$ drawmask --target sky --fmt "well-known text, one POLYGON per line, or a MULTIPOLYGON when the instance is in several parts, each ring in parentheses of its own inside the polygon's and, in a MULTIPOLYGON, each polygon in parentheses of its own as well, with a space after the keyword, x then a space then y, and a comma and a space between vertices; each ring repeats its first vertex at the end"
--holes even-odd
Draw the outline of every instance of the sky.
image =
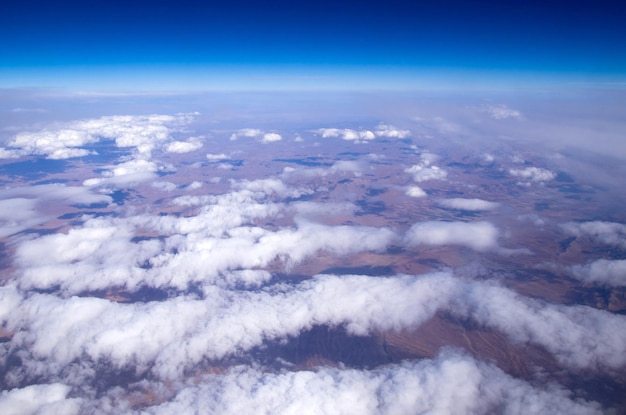
POLYGON ((521 85, 546 83, 622 83, 626 77, 625 27, 626 11, 616 2, 513 1, 509 2, 461 1, 424 2, 312 1, 135 1, 131 2, 94 0, 81 2, 37 1, 4 1, 0 8, 0 88, 49 87, 79 90, 119 90, 304 89, 458 87, 472 85, 521 85))

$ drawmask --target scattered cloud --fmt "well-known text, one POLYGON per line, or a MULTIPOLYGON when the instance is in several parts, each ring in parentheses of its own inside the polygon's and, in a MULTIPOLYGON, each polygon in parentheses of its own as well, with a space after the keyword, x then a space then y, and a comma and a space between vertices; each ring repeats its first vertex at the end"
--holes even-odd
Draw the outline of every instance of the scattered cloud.
POLYGON ((263 131, 259 129, 245 128, 244 129, 240 129, 236 132, 231 135, 230 140, 234 141, 235 140, 241 137, 252 138, 256 138, 262 135, 263 131))
POLYGON ((445 180, 448 172, 432 164, 438 159, 438 156, 431 153, 422 153, 420 156, 420 163, 414 165, 406 169, 405 172, 413 175, 413 180, 417 182, 422 182, 432 180, 445 180))
POLYGON ((583 236, 591 238, 594 242, 626 248, 626 225, 621 223, 601 221, 591 221, 587 222, 571 222, 561 225, 563 230, 567 233, 574 236, 579 237, 583 236))
POLYGON ((509 174, 519 178, 533 182, 541 182, 553 180, 556 176, 555 173, 547 169, 535 167, 528 167, 523 169, 510 169, 509 174))
POLYGON ((165 151, 172 153, 178 153, 180 154, 195 151, 199 149, 203 146, 201 142, 195 141, 175 141, 168 143, 165 147, 165 151))
POLYGON ((274 133, 264 133, 261 142, 265 143, 269 143, 273 142, 280 141, 282 140, 282 136, 280 134, 274 133))
POLYGON ((615 260, 599 259, 585 265, 576 265, 570 268, 574 277, 585 282, 611 286, 626 286, 626 260, 615 260))
POLYGON ((81 400, 67 397, 72 387, 58 383, 53 384, 46 384, 32 385, 22 388, 18 388, 10 390, 6 390, 0 393, 0 412, 5 415, 43 415, 64 414, 71 415, 80 413, 81 405, 81 400))
POLYGON ((156 162, 143 159, 133 159, 111 166, 103 172, 101 178, 94 178, 83 181, 83 185, 89 187, 93 186, 110 185, 124 186, 153 179, 157 177, 156 173, 160 170, 162 171, 168 168, 165 166, 159 166, 156 162))
POLYGON ((498 248, 497 240, 499 232, 495 226, 488 222, 442 222, 432 221, 430 222, 421 222, 413 225, 405 236, 405 242, 410 245, 458 245, 465 246, 474 250, 481 252, 498 248))
POLYGON ((411 132, 408 130, 401 130, 391 125, 379 124, 376 129, 374 133, 377 137, 398 138, 402 139, 410 136, 411 132))
POLYGON ((376 135, 372 131, 368 130, 363 130, 359 131, 352 129, 326 128, 321 128, 316 131, 324 138, 340 138, 344 140, 351 141, 358 143, 362 143, 376 138, 376 135))
POLYGON ((52 217, 43 210, 47 203, 53 202, 58 206, 69 206, 75 204, 82 204, 86 205, 100 203, 110 204, 112 200, 110 196, 94 193, 82 186, 67 186, 63 184, 49 184, 32 186, 0 189, 0 237, 11 235, 45 222, 52 217))
POLYGON ((151 186, 157 189, 164 190, 162 191, 170 192, 176 189, 177 187, 178 186, 174 183, 165 181, 156 181, 151 183, 151 186))
POLYGON ((231 141, 237 140, 239 138, 253 138, 263 143, 268 143, 280 141, 282 140, 282 136, 280 134, 273 132, 265 132, 261 129, 245 128, 246 129, 241 129, 232 134, 230 138, 231 141))
POLYGON ((223 153, 217 154, 212 154, 210 153, 206 155, 207 160, 212 161, 219 161, 229 159, 231 158, 227 155, 223 153))
POLYGON ((374 131, 368 130, 359 130, 344 128, 321 128, 315 131, 324 138, 339 138, 357 143, 362 143, 376 139, 377 137, 394 138, 407 138, 411 133, 407 130, 400 130, 393 126, 384 124, 379 124, 374 131))
POLYGON ((342 175, 349 174, 357 177, 361 176, 363 172, 366 168, 366 164, 361 161, 349 160, 341 160, 335 162, 329 167, 319 167, 295 169, 287 168, 283 170, 283 177, 289 178, 290 177, 296 177, 300 176, 307 177, 325 177, 335 175, 342 175))
MULTIPOLYGON (((375 192, 390 183, 371 184, 368 174, 385 170, 390 176, 405 168, 418 186, 402 186, 394 181, 391 187, 417 199, 426 197, 421 182, 448 179, 438 156, 402 142, 410 161, 403 165, 377 147, 370 156, 347 152, 345 159, 311 166, 295 163, 277 177, 243 180, 248 165, 221 178, 205 175, 216 168, 232 168, 226 147, 194 164, 195 171, 210 164, 198 177, 163 181, 160 173, 173 172, 165 153, 195 152, 203 146, 199 139, 180 137, 193 114, 111 117, 59 124, 37 132, 16 134, 0 154, 9 158, 30 155, 58 159, 91 154, 100 143, 128 149, 126 155, 95 170, 102 176, 85 180, 84 186, 40 185, 0 190, 0 238, 51 220, 64 225, 51 231, 33 232, 8 239, 5 279, 0 288, 0 355, 4 361, 0 413, 145 413, 160 414, 196 412, 199 407, 214 413, 497 413, 599 413, 607 409, 544 378, 542 374, 516 379, 495 366, 457 350, 443 348, 434 359, 416 359, 359 370, 342 364, 305 370, 288 360, 265 363, 256 352, 322 327, 339 328, 349 336, 370 336, 381 345, 389 331, 412 331, 437 316, 460 328, 496 333, 521 351, 529 344, 550 356, 555 369, 592 376, 619 373, 626 368, 626 316, 590 307, 558 304, 522 295, 484 274, 445 269, 420 275, 335 275, 337 263, 360 274, 354 263, 380 264, 384 254, 390 269, 411 269, 405 258, 417 262, 449 249, 426 250, 427 257, 414 257, 425 246, 460 246, 464 260, 474 251, 506 254, 514 251, 499 246, 500 230, 490 222, 417 222, 403 235, 407 220, 426 217, 424 212, 389 223, 383 218, 359 217, 356 200, 363 195, 379 200, 401 196, 393 192, 380 196, 375 192), (110 204, 113 200, 102 185, 124 186, 143 181, 148 195, 162 198, 161 205, 109 206, 101 216, 96 209, 80 210, 75 205, 110 204), (61 223, 56 210, 60 204, 85 214, 61 223), (150 189, 181 190, 169 198, 150 189), (222 183, 197 192, 206 183, 222 183), (282 277, 297 268, 297 276, 282 277)), ((626 260, 599 259, 567 268, 573 277, 594 284, 625 286, 626 260)), ((561 225, 566 234, 625 249, 626 224, 594 221, 561 225)), ((411 137, 411 132, 383 124, 371 129, 319 129, 317 134, 354 142, 411 137)), ((454 198, 434 200, 442 207, 472 211, 489 211, 500 205, 483 199, 454 198)), ((554 171, 530 167, 508 170, 509 174, 529 183, 555 179, 554 171)), ((261 144, 281 141, 282 135, 257 129, 240 129, 230 139, 251 138, 261 144)), ((495 119, 520 118, 519 112, 502 105, 484 110, 495 119)), ((440 130, 453 131, 457 126, 439 118, 440 130)), ((512 219, 539 221, 513 212, 512 219)), ((401 198, 407 211, 416 204, 401 198)))
POLYGON ((447 208, 462 210, 473 211, 481 211, 492 210, 498 207, 499 203, 487 201, 480 199, 472 198, 474 199, 458 198, 453 198, 449 199, 439 199, 437 202, 438 204, 447 208))
POLYGON ((406 191, 406 195, 416 198, 426 197, 427 193, 421 188, 417 186, 409 186, 406 191))
POLYGON ((447 176, 447 172, 444 170, 436 166, 432 166, 428 167, 420 164, 418 165, 414 165, 404 171, 413 175, 413 180, 417 182, 422 182, 432 180, 445 180, 447 176))
POLYGON ((0 157, 19 157, 28 155, 45 156, 50 159, 63 159, 86 156, 94 152, 83 147, 105 140, 114 140, 117 147, 134 147, 138 153, 148 154, 158 145, 170 140, 170 133, 178 129, 192 120, 196 113, 192 114, 133 116, 109 116, 72 122, 50 127, 36 132, 22 132, 17 134, 8 143, 7 148, 0 148, 0 157))

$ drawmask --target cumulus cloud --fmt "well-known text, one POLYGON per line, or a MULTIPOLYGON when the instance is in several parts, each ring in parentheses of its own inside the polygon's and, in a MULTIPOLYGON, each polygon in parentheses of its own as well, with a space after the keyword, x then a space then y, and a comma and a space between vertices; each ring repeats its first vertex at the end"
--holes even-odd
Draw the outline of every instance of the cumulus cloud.
POLYGON ((195 190, 201 188, 203 185, 203 183, 199 181, 194 181, 187 186, 186 187, 187 190, 195 190))
POLYGON ((169 224, 187 231, 187 240, 182 239, 180 234, 173 234, 163 242, 156 239, 131 242, 132 234, 118 221, 114 223, 101 220, 91 220, 82 228, 73 229, 67 234, 52 235, 25 242, 18 248, 17 261, 23 268, 20 274, 20 285, 25 288, 45 288, 58 287, 68 294, 119 286, 132 291, 141 286, 170 287, 185 289, 193 282, 224 284, 231 281, 234 270, 262 267, 277 259, 281 260, 287 267, 300 262, 320 251, 333 255, 346 255, 352 253, 384 249, 395 236, 391 230, 366 227, 328 226, 311 223, 301 223, 295 228, 287 228, 272 232, 259 227, 239 226, 228 228, 228 236, 212 236, 199 230, 192 233, 190 227, 202 225, 200 220, 169 224), (228 281, 222 278, 227 273, 232 277, 228 281))
POLYGON ((218 161, 225 160, 230 158, 229 156, 223 153, 217 154, 212 154, 210 153, 206 155, 207 160, 212 161, 218 161))
POLYGON ((444 170, 436 166, 432 166, 428 167, 421 165, 414 165, 404 171, 413 175, 413 180, 417 182, 422 182, 432 180, 444 180, 447 176, 447 172, 444 170))
POLYGON ((335 175, 343 175, 347 174, 358 177, 362 174, 366 167, 366 165, 360 161, 348 160, 335 161, 330 167, 319 167, 295 169, 290 169, 286 168, 283 172, 283 177, 289 178, 292 177, 325 177, 335 175))
POLYGON ((14 389, 0 393, 0 413, 7 415, 44 415, 65 414, 69 415, 74 414, 80 414, 81 405, 81 400, 74 398, 66 398, 71 389, 69 386, 57 383, 53 384, 32 385, 19 389, 14 389))
POLYGON ((162 171, 168 168, 164 166, 159 166, 156 162, 144 159, 133 159, 111 166, 103 172, 101 178, 94 178, 83 181, 83 186, 98 186, 107 184, 114 185, 127 185, 133 183, 141 182, 153 179, 157 177, 156 173, 160 170, 162 171))
POLYGON ((187 142, 181 141, 174 141, 167 144, 164 148, 166 152, 175 153, 186 153, 198 150, 202 147, 202 143, 195 141, 196 142, 191 141, 187 142))
POLYGON ((274 133, 264 133, 261 142, 266 143, 268 143, 280 141, 282 140, 282 136, 280 134, 274 133))
MULTIPOLYGON (((23 299, 17 308, 7 313, 7 327, 20 330, 11 339, 12 346, 24 349, 30 356, 24 355, 24 364, 33 366, 32 370, 50 373, 82 356, 95 362, 104 359, 117 368, 133 365, 166 379, 179 377, 183 371, 206 358, 218 358, 250 349, 267 341, 297 334, 317 324, 344 325, 350 333, 362 335, 376 329, 400 328, 418 324, 429 317, 449 300, 454 280, 448 276, 376 278, 358 276, 321 276, 295 285, 275 285, 256 291, 233 291, 210 287, 205 288, 205 300, 182 296, 159 302, 123 304, 102 299, 73 297, 64 299, 45 294, 36 294, 23 299), (41 359, 46 361, 45 367, 38 363, 41 359)), ((245 275, 246 280, 265 277, 245 275)))
POLYGON ((563 230, 569 234, 578 237, 584 236, 591 238, 592 241, 604 244, 626 248, 626 225, 621 223, 601 221, 590 221, 586 222, 571 222, 561 225, 563 230))
POLYGON ((0 200, 0 238, 17 233, 36 225, 44 222, 46 218, 39 214, 36 209, 37 204, 36 200, 23 198, 13 198, 9 199, 0 200))
POLYGON ((444 170, 432 164, 438 160, 438 156, 431 153, 422 153, 420 156, 420 163, 414 165, 406 169, 405 172, 412 174, 415 182, 422 182, 432 180, 445 180, 447 176, 447 172, 444 170))
POLYGON ((235 140, 240 137, 255 138, 261 136, 263 133, 263 131, 259 129, 245 128, 239 130, 231 135, 230 139, 235 140))
POLYGON ((438 204, 447 208, 462 210, 473 211, 481 211, 492 210, 498 207, 500 205, 497 203, 475 198, 471 199, 461 198, 452 198, 450 199, 439 199, 437 202, 438 204))
POLYGON ((248 128, 238 130, 230 136, 230 140, 232 141, 236 140, 241 137, 246 138, 253 138, 263 143, 268 143, 280 141, 282 140, 282 136, 280 134, 273 132, 266 132, 260 129, 248 128))
POLYGON ((162 191, 170 192, 176 189, 177 187, 178 186, 174 183, 165 181, 157 181, 151 183, 151 186, 157 189, 164 190, 162 191))
POLYGON ((475 414, 508 413, 541 414, 545 413, 600 414, 600 409, 597 403, 571 399, 567 391, 555 386, 541 388, 511 377, 495 367, 475 360, 467 356, 451 351, 440 354, 437 358, 386 366, 373 370, 323 368, 313 371, 266 373, 254 368, 237 367, 222 375, 205 376, 200 384, 183 389, 172 401, 149 409, 152 414, 172 414, 193 412, 195 408, 202 408, 211 413, 229 413, 252 414, 261 413, 284 414, 300 413, 331 414, 395 414, 418 413, 475 414))
POLYGON ((409 186, 406 191, 406 195, 416 198, 426 197, 428 195, 427 194, 424 190, 417 186, 409 186))
POLYGON ((626 326, 626 317, 583 306, 569 306, 549 304, 541 301, 524 298, 510 290, 501 287, 484 284, 473 283, 468 286, 461 299, 452 306, 452 311, 462 316, 466 314, 479 323, 504 332, 513 340, 522 343, 534 343, 548 350, 562 364, 571 368, 601 370, 605 368, 620 368, 626 366, 626 357, 623 352, 626 348, 626 335, 621 327, 626 326))
POLYGON ((17 233, 44 222, 50 218, 48 214, 42 211, 46 203, 53 202, 58 206, 66 206, 78 204, 112 203, 111 196, 94 193, 89 190, 79 186, 67 186, 63 184, 50 184, 25 187, 0 189, 0 238, 17 233))
MULTIPOLYGON (((204 286, 204 298, 180 296, 163 301, 123 304, 97 298, 75 297, 64 299, 48 294, 34 294, 21 298, 12 287, 1 287, 0 295, 13 304, 0 312, 5 327, 16 332, 9 342, 11 347, 21 349, 22 364, 31 375, 48 378, 67 370, 77 358, 91 366, 101 361, 117 369, 134 367, 138 373, 149 372, 158 379, 177 379, 187 370, 206 360, 242 353, 269 341, 294 336, 317 325, 342 326, 351 334, 364 335, 387 330, 399 330, 418 326, 441 310, 503 333, 514 342, 534 344, 550 352, 561 365, 578 369, 602 370, 623 368, 626 363, 626 317, 587 307, 555 305, 522 297, 509 289, 483 282, 462 280, 446 272, 418 276, 370 277, 355 275, 321 275, 297 284, 275 284, 255 290, 232 290, 211 286, 204 286)), ((262 284, 269 276, 263 273, 245 272, 244 282, 254 285, 262 284)), ((84 376, 95 376, 94 372, 84 373, 83 367, 75 367, 84 376)), ((75 372, 67 380, 79 375, 75 372)))
POLYGON ((172 202, 181 206, 202 206, 196 216, 186 217, 137 215, 124 218, 93 218, 63 234, 46 235, 21 242, 16 251, 16 262, 21 266, 19 282, 22 287, 48 289, 57 286, 68 295, 115 286, 135 290, 142 286, 187 288, 189 284, 196 282, 226 283, 222 276, 235 270, 265 266, 278 258, 287 268, 320 251, 333 255, 345 255, 350 253, 385 249, 396 236, 391 229, 353 226, 327 226, 299 219, 291 226, 273 230, 254 225, 256 221, 303 209, 311 218, 311 206, 295 205, 291 208, 277 200, 309 194, 311 190, 292 188, 277 179, 264 180, 232 182, 233 191, 220 195, 193 196, 189 195, 177 198, 172 202), (133 240, 134 235, 140 233, 158 234, 162 237, 133 240))
POLYGON ((585 265, 576 265, 570 268, 574 277, 583 281, 586 282, 612 286, 626 286, 626 260, 615 260, 599 259, 597 260, 585 265))
POLYGON ((337 138, 358 143, 364 143, 376 139, 377 137, 396 138, 405 138, 410 136, 410 131, 398 129, 394 126, 383 124, 379 124, 374 131, 364 129, 360 130, 345 128, 321 128, 315 131, 324 138, 337 138))
POLYGON ((410 136, 411 132, 408 130, 401 130, 394 127, 390 125, 381 124, 377 126, 374 134, 379 137, 396 138, 401 138, 399 139, 405 138, 410 136))
POLYGON ((165 142, 170 139, 170 133, 190 121, 197 114, 178 114, 173 116, 167 115, 127 116, 108 116, 95 119, 81 120, 49 127, 40 131, 19 133, 10 140, 6 148, 0 148, 0 157, 19 157, 29 155, 45 156, 50 159, 62 159, 85 156, 93 152, 82 147, 104 140, 114 140, 118 147, 134 147, 138 153, 150 153, 156 146, 165 142))
POLYGON ((541 182, 553 180, 556 176, 555 173, 547 169, 535 167, 529 167, 522 169, 510 169, 508 173, 521 179, 528 180, 532 182, 541 182))
POLYGON ((358 131, 353 129, 325 128, 321 128, 316 131, 324 138, 340 138, 344 140, 360 143, 375 139, 376 135, 372 131, 366 130, 362 130, 358 131))
POLYGON ((481 252, 497 248, 498 230, 493 224, 484 221, 478 222, 443 222, 432 221, 428 222, 422 222, 414 224, 405 235, 405 242, 411 245, 458 245, 465 246, 474 250, 481 252))

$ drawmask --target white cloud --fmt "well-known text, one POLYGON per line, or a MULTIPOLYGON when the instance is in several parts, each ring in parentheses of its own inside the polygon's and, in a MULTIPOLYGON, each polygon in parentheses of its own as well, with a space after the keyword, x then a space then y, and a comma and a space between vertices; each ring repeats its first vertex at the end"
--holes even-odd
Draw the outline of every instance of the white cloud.
POLYGON ((440 205, 448 208, 471 211, 482 211, 496 209, 500 203, 492 202, 480 199, 450 198, 452 199, 440 199, 436 202, 440 205))
POLYGON ((20 156, 27 155, 45 155, 51 159, 59 159, 82 156, 89 154, 88 150, 76 148, 92 143, 97 142, 98 138, 79 128, 75 129, 62 128, 57 130, 45 130, 38 132, 26 132, 18 133, 8 144, 9 150, 20 156))
POLYGON ((585 265, 578 265, 571 267, 571 271, 574 277, 585 282, 602 284, 612 286, 626 286, 626 260, 615 260, 599 259, 585 265))
POLYGON ((588 222, 569 222, 562 225, 563 230, 571 235, 578 237, 585 236, 591 238, 594 242, 626 248, 626 225, 621 223, 600 221, 590 221, 588 222))
POLYGON ((162 191, 170 192, 176 189, 177 187, 178 186, 174 183, 165 181, 157 181, 151 183, 151 186, 157 189, 164 190, 162 191))
MULTIPOLYGON (((78 358, 108 361, 115 369, 132 365, 144 371, 148 368, 159 377, 169 379, 180 377, 185 370, 207 358, 218 358, 250 349, 266 341, 296 334, 317 324, 344 325, 351 334, 363 335, 373 330, 409 327, 424 321, 447 302, 454 287, 454 280, 447 275, 434 275, 425 277, 375 278, 359 276, 320 276, 296 285, 276 285, 257 291, 230 291, 211 286, 205 286, 205 300, 181 296, 161 302, 122 304, 96 298, 76 297, 64 299, 44 294, 35 294, 24 299, 18 307, 9 311, 7 327, 20 330, 11 338, 11 345, 25 350, 24 365, 51 374, 78 358), (46 363, 43 367, 37 363, 42 358, 46 363)), ((267 275, 245 273, 243 281, 263 282, 267 275)))
POLYGON ((47 202, 54 202, 56 206, 66 206, 77 204, 112 203, 112 198, 106 195, 95 194, 83 187, 75 186, 67 186, 63 184, 48 184, 23 187, 0 189, 0 238, 16 233, 45 222, 50 218, 49 214, 42 211, 47 202))
POLYGON ((427 196, 427 194, 424 190, 417 186, 409 186, 406 191, 406 195, 407 195, 411 197, 419 198, 427 196))
POLYGON ((542 182, 552 180, 556 177, 555 173, 549 170, 541 168, 535 167, 529 167, 522 169, 510 169, 509 172, 511 175, 534 182, 542 182))
POLYGON ((156 163, 148 160, 131 160, 119 164, 110 168, 102 173, 103 177, 87 179, 83 181, 83 185, 89 187, 101 186, 106 185, 125 186, 154 179, 158 176, 156 174, 158 167, 156 163))
POLYGON ((202 147, 202 142, 192 142, 174 141, 169 143, 165 146, 165 151, 172 153, 186 153, 198 150, 202 147))
POLYGON ((95 119, 80 120, 54 126, 35 132, 21 132, 8 142, 7 148, 0 148, 0 157, 16 157, 30 155, 46 156, 51 159, 62 159, 74 157, 81 157, 92 153, 88 150, 81 147, 96 143, 102 140, 115 140, 117 147, 134 147, 139 154, 149 154, 156 146, 168 141, 171 133, 190 121, 197 114, 178 114, 174 116, 164 115, 132 116, 108 116, 95 119))
POLYGON ((231 158, 230 157, 223 153, 217 154, 210 154, 210 153, 206 155, 206 158, 210 161, 218 161, 223 160, 231 158))
POLYGON ((0 238, 17 233, 36 225, 44 222, 47 218, 37 212, 36 207, 37 203, 35 199, 17 198, 0 200, 0 238))
POLYGON ((502 287, 473 283, 468 286, 458 302, 454 301, 450 311, 461 316, 469 316, 479 323, 503 332, 511 339, 519 344, 532 343, 541 346, 550 352, 560 364, 571 368, 601 370, 608 368, 623 368, 626 364, 626 317, 615 314, 583 306, 570 306, 549 304, 541 301, 525 298, 514 292, 502 287))
POLYGON ((187 190, 195 190, 201 188, 203 185, 204 184, 200 181, 194 181, 187 186, 186 187, 187 190))
POLYGON ((340 138, 344 140, 359 142, 364 142, 373 140, 377 137, 396 138, 407 138, 411 133, 407 130, 400 130, 393 126, 384 124, 379 124, 374 131, 366 130, 359 130, 344 128, 345 129, 337 128, 323 128, 316 130, 317 133, 322 135, 323 138, 340 138))
POLYGON ((237 131, 231 135, 230 140, 232 141, 236 140, 241 137, 250 138, 256 138, 260 137, 263 133, 263 131, 259 129, 245 128, 237 131))
POLYGON ((246 129, 241 129, 237 131, 238 136, 252 138, 260 136, 262 133, 262 131, 258 129, 244 128, 246 129))
POLYGON ((401 130, 394 127, 390 125, 381 124, 376 127, 375 135, 379 137, 396 138, 401 138, 399 139, 405 138, 410 136, 411 132, 408 130, 401 130))
POLYGON ((362 130, 358 131, 353 129, 323 128, 322 128, 317 130, 317 133, 321 134, 323 138, 340 138, 344 140, 350 141, 354 141, 356 143, 361 143, 369 141, 375 139, 376 135, 372 131, 366 130, 362 130))
POLYGON ((232 141, 236 140, 241 137, 246 138, 253 138, 263 143, 269 143, 278 141, 282 140, 282 136, 280 134, 273 132, 265 132, 261 129, 246 128, 240 129, 231 135, 230 140, 232 141))
POLYGON ((274 133, 265 133, 262 138, 261 142, 266 143, 268 143, 280 141, 282 140, 282 136, 280 134, 274 133))
MULTIPOLYGON (((288 211, 286 204, 272 202, 272 199, 297 198, 304 194, 309 194, 311 190, 291 188, 278 179, 233 182, 233 191, 222 195, 184 196, 175 199, 174 203, 181 206, 203 206, 197 215, 189 217, 153 217, 140 215, 117 219, 109 218, 89 219, 81 227, 73 228, 66 234, 47 235, 22 242, 16 252, 17 262, 21 264, 20 283, 23 287, 48 288, 58 286, 67 294, 75 294, 83 291, 104 289, 110 286, 123 286, 133 291, 142 284, 160 287, 174 287, 184 289, 192 282, 216 282, 227 272, 245 268, 264 266, 278 258, 288 266, 320 251, 325 251, 335 256, 370 250, 384 249, 396 235, 390 230, 385 228, 326 226, 298 220, 296 226, 281 228, 275 231, 253 226, 257 220, 272 217, 279 217, 288 211), (131 242, 134 233, 161 234, 162 240, 154 239, 131 242)), ((293 206, 296 212, 303 206, 293 206)))
POLYGON ((410 245, 420 245, 422 244, 440 246, 438 245, 462 245, 477 251, 481 252, 498 248, 498 231, 496 227, 490 223, 485 221, 477 222, 440 222, 433 221, 429 222, 422 222, 414 224, 405 235, 405 242, 410 245))
POLYGON ((4 415, 45 415, 66 414, 68 415, 80 413, 80 400, 75 398, 66 398, 71 388, 66 385, 57 383, 53 384, 32 385, 19 389, 5 390, 0 393, 0 412, 4 415))
POLYGON ((600 407, 592 402, 571 399, 568 392, 556 386, 538 387, 524 381, 513 378, 495 367, 454 352, 445 352, 433 359, 384 366, 373 370, 322 368, 315 371, 304 371, 272 373, 253 368, 235 368, 222 375, 211 375, 203 377, 200 384, 184 389, 171 401, 150 409, 150 413, 157 415, 192 413, 199 407, 210 413, 227 413, 250 414, 264 413, 279 414, 362 414, 366 415, 423 413, 434 414, 489 414, 493 413, 524 414, 564 413, 571 414, 600 414, 600 407))
MULTIPOLYGON (((575 369, 612 370, 626 366, 626 317, 587 307, 555 305, 522 297, 511 290, 484 282, 462 280, 447 273, 434 273, 420 276, 370 277, 354 275, 321 275, 297 284, 276 284, 249 291, 223 289, 215 286, 204 286, 204 298, 180 296, 162 301, 126 304, 88 297, 59 298, 48 294, 33 294, 15 302, 15 291, 10 287, 0 287, 0 296, 13 302, 1 315, 8 329, 15 332, 8 345, 20 349, 24 369, 43 378, 55 376, 62 367, 67 372, 74 360, 82 359, 85 364, 106 364, 114 368, 135 368, 139 374, 149 370, 157 379, 175 380, 207 358, 214 359, 239 354, 270 341, 296 335, 317 325, 344 326, 349 334, 364 335, 389 330, 410 329, 420 325, 441 310, 503 333, 512 341, 522 346, 527 343, 535 344, 551 353, 561 365, 575 369)), ((264 272, 238 271, 227 275, 252 286, 263 284, 270 276, 264 272)), ((68 380, 79 374, 70 374, 68 380)))
POLYGON ((347 160, 341 160, 334 163, 329 168, 320 167, 283 170, 283 176, 286 177, 300 176, 309 177, 325 177, 333 175, 344 175, 347 173, 357 177, 361 176, 365 168, 365 164, 359 161, 347 160))
POLYGON ((447 172, 444 170, 436 166, 429 166, 429 163, 423 163, 414 165, 404 171, 413 175, 413 180, 417 182, 422 182, 432 180, 445 180, 447 176, 447 172))

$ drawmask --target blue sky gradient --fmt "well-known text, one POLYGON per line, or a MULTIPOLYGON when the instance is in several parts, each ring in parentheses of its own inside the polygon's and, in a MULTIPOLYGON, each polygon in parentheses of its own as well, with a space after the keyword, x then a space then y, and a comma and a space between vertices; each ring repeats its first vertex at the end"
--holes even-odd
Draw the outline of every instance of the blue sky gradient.
POLYGON ((481 1, 404 2, 395 0, 381 2, 331 1, 138 1, 100 0, 73 2, 4 1, 0 9, 0 87, 42 86, 81 89, 144 89, 148 90, 337 88, 436 87, 476 84, 518 84, 554 82, 623 82, 626 77, 626 8, 617 2, 599 1, 582 5, 576 2, 548 1, 491 2, 481 1))

